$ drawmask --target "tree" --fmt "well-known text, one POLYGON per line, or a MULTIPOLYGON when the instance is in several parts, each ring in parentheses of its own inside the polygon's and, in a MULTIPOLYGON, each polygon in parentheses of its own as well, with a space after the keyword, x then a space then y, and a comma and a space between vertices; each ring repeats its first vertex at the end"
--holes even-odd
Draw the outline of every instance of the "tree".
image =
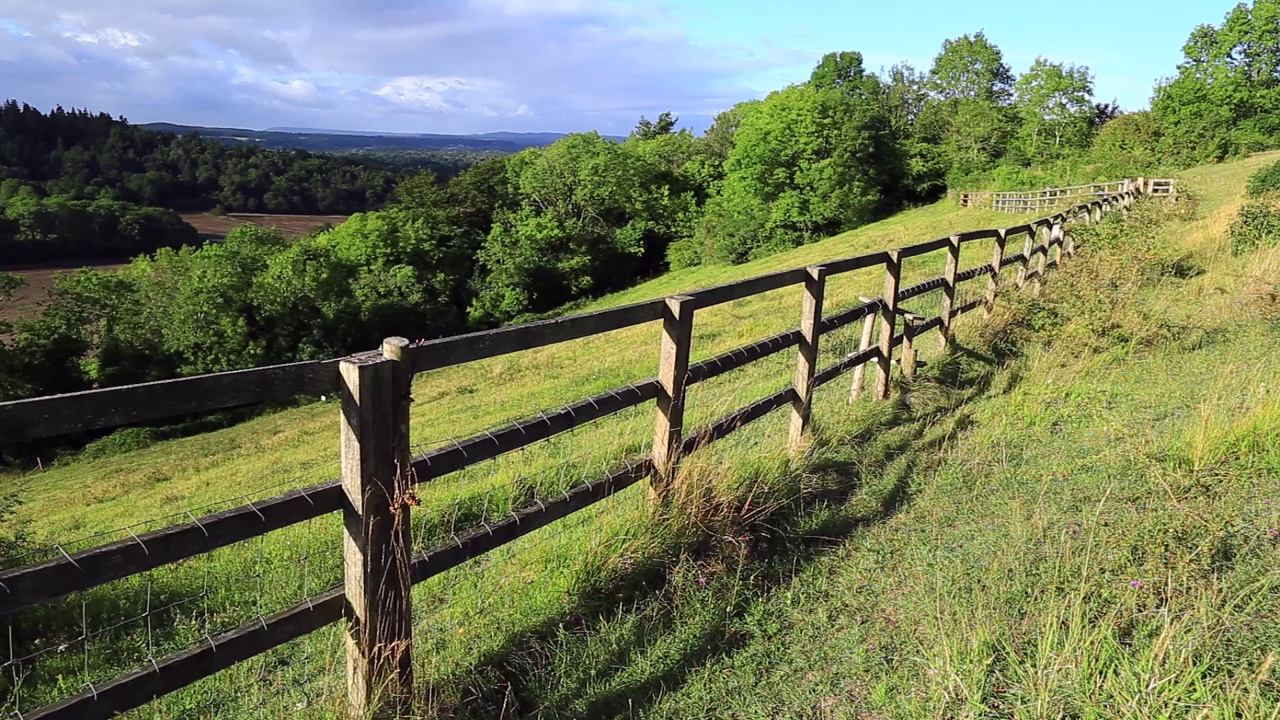
POLYGON ((1095 103, 1093 112, 1090 121, 1091 129, 1095 132, 1110 122, 1125 114, 1117 102, 1114 100, 1110 102, 1095 103))
POLYGON ((1027 73, 1023 74, 1016 82, 1016 108, 1022 121, 1017 140, 1022 156, 1032 162, 1050 161, 1087 148, 1095 112, 1092 95, 1092 79, 1087 67, 1053 63, 1042 57, 1036 59, 1027 73))
POLYGON ((934 199, 945 190, 947 166, 936 136, 930 136, 928 128, 919 123, 930 101, 928 77, 907 63, 899 63, 892 66, 881 82, 885 112, 894 138, 900 149, 902 169, 901 188, 894 198, 900 202, 934 199))
POLYGON ((945 41, 928 74, 928 86, 931 97, 921 111, 917 124, 921 142, 938 146, 937 169, 945 173, 948 187, 963 184, 968 176, 990 170, 1002 158, 1016 130, 1017 118, 1010 106, 1013 95, 1014 77, 1000 50, 981 32, 945 41))
POLYGON ((670 236, 663 216, 668 188, 659 182, 655 167, 631 144, 616 144, 594 133, 568 135, 545 148, 526 150, 507 159, 508 178, 519 199, 516 208, 496 214, 492 230, 479 254, 475 298, 469 311, 474 322, 489 323, 507 320, 526 312, 543 312, 574 299, 613 289, 660 268, 670 236))
POLYGON ((1006 105, 1013 97, 1014 76, 998 47, 989 41, 982 31, 944 41, 941 52, 935 59, 929 73, 929 87, 935 97, 944 100, 976 100, 1006 105))
POLYGON ((862 53, 854 51, 826 53, 811 73, 809 84, 820 90, 836 90, 855 97, 863 95, 875 85, 869 82, 870 77, 865 71, 862 53))
POLYGON ((707 259, 722 262, 742 262, 868 222, 882 207, 885 164, 878 138, 887 133, 888 122, 877 99, 857 100, 839 89, 821 89, 807 84, 774 92, 742 118, 728 162, 721 193, 709 202, 701 231, 707 259))
POLYGON ((672 116, 672 113, 663 111, 656 121, 651 121, 642 116, 639 121, 632 135, 640 139, 651 139, 674 132, 678 119, 672 116))
POLYGON ((1151 112, 1145 111, 1121 115, 1102 126, 1094 137, 1089 153, 1089 161, 1100 166, 1108 177, 1119 177, 1141 175, 1156 171, 1162 163, 1161 143, 1161 128, 1151 112))
POLYGON ((1178 67, 1178 74, 1157 86, 1152 102, 1152 112, 1161 127, 1165 152, 1186 163, 1220 159, 1232 153, 1266 149, 1280 142, 1280 0, 1255 0, 1252 6, 1242 3, 1231 11, 1220 26, 1201 25, 1193 31, 1183 49, 1184 60, 1178 67))

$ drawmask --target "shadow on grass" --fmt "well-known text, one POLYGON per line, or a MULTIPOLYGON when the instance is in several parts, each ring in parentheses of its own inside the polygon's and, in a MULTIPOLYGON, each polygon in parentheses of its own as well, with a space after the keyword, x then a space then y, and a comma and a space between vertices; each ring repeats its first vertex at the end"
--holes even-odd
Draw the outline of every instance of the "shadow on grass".
POLYGON ((815 425, 814 450, 798 470, 819 489, 798 495, 771 514, 737 530, 731 549, 703 537, 675 550, 680 560, 642 564, 574 594, 568 613, 531 630, 511 635, 502 647, 434 684, 432 716, 503 718, 631 717, 684 684, 692 673, 743 648, 750 638, 733 627, 760 599, 786 584, 804 567, 833 552, 860 529, 890 519, 912 501, 912 480, 972 423, 966 405, 993 392, 992 384, 1003 364, 995 358, 967 348, 957 347, 914 383, 900 385, 892 403, 874 407, 861 427, 842 433, 815 425), (689 582, 709 585, 692 590, 716 593, 723 587, 728 597, 715 594, 715 613, 682 612, 678 606, 690 593, 689 582), (747 584, 687 577, 689 566, 715 569, 719 579, 750 577, 747 584), (867 487, 866 478, 876 478, 877 494, 850 502, 867 487))

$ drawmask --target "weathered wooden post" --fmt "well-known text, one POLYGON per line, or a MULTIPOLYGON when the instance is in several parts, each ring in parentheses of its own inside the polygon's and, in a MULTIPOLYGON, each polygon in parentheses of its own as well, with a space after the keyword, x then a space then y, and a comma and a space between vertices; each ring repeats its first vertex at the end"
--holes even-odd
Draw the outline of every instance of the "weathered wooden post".
POLYGON ((900 252, 896 249, 887 251, 888 258, 885 264, 886 273, 882 301, 880 337, 879 342, 880 352, 875 391, 875 399, 880 400, 888 399, 891 377, 891 362, 897 311, 897 298, 900 284, 901 268, 900 252))
POLYGON ((340 362, 341 392, 341 420, 340 427, 342 483, 346 497, 344 508, 344 588, 346 599, 346 660, 349 718, 364 718, 405 708, 412 690, 410 590, 410 523, 406 496, 411 485, 409 451, 410 364, 404 356, 410 342, 403 338, 388 338, 381 350, 352 356, 340 362))
POLYGON ((957 235, 951 235, 944 275, 944 282, 940 307, 940 316, 941 322, 939 336, 939 347, 944 353, 947 349, 952 339, 952 325, 956 288, 956 278, 958 271, 961 247, 961 237, 957 235))
POLYGON ((658 376, 660 387, 656 403, 655 430, 652 451, 654 474, 651 486, 651 498, 660 499, 674 480, 682 446, 685 391, 691 344, 694 308, 692 298, 684 296, 667 297, 664 312, 658 376))
POLYGON ((984 301, 984 318, 990 318, 993 312, 999 288, 1000 269, 1003 261, 1007 237, 1007 229, 998 229, 991 261, 992 271, 987 286, 984 301))
POLYGON ((904 328, 904 336, 901 357, 901 367, 904 380, 908 382, 914 381, 917 367, 917 352, 914 342, 917 327, 924 318, 917 314, 909 312, 903 312, 904 328))
POLYGON ((795 396, 793 402, 789 433, 789 447, 794 452, 802 447, 811 420, 814 383, 821 330, 822 307, 825 289, 826 267, 812 266, 806 269, 806 274, 800 326, 801 333, 794 384, 795 396))
MULTIPOLYGON (((870 313, 864 317, 858 352, 860 353, 870 348, 877 317, 877 313, 870 313)), ((854 368, 849 398, 850 403, 856 401, 860 396, 863 388, 866 369, 866 362, 854 368)), ((863 303, 870 303, 876 299, 860 296, 859 300, 863 303)))
POLYGON ((1137 183, 1137 191, 1141 194, 1146 194, 1149 192, 1146 178, 1139 176, 1137 183))
POLYGON ((1020 290, 1024 288, 1028 278, 1030 263, 1034 247, 1034 241, 1037 229, 1033 226, 1027 233, 1024 240, 1022 256, 1017 273, 1015 281, 1016 288, 1020 290))
POLYGON ((1050 237, 1050 246, 1054 248, 1054 266, 1059 267, 1062 263, 1064 238, 1063 235, 1063 226, 1061 222, 1055 222, 1052 226, 1050 237))
POLYGON ((1039 294, 1047 267, 1050 242, 1050 233, 1048 228, 1044 226, 1040 226, 1035 232, 1037 242, 1042 235, 1044 239, 1043 245, 1038 243, 1036 251, 1038 255, 1036 263, 1036 269, 1033 276, 1033 284, 1032 289, 1035 294, 1039 294))

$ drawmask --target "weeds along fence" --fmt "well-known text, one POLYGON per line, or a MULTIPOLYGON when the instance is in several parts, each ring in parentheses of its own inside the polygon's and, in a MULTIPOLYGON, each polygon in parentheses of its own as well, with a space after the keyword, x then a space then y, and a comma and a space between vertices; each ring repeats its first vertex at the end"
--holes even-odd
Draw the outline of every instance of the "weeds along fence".
POLYGON ((1052 210, 1081 202, 1088 198, 1106 197, 1134 190, 1143 194, 1171 196, 1176 194, 1174 179, 1163 179, 1138 178, 1112 182, 1054 188, 1037 191, 983 192, 959 192, 959 204, 964 207, 987 207, 993 210, 1014 213, 1028 213, 1052 210))
MULTIPOLYGON (((57 673, 59 696, 29 709, 12 699, 12 715, 23 718, 106 718, 131 710, 344 620, 341 631, 345 655, 345 715, 361 717, 407 705, 414 686, 414 634, 422 629, 409 589, 649 479, 649 500, 662 503, 682 458, 782 408, 790 408, 787 442, 793 450, 802 447, 811 422, 815 389, 852 372, 850 400, 861 392, 866 369, 876 371, 868 391, 876 400, 889 397, 895 350, 904 378, 915 376, 919 337, 937 329, 941 349, 948 347, 955 318, 981 308, 990 313, 1001 290, 1001 270, 1014 267, 1016 287, 1038 287, 1046 272, 1074 253, 1073 223, 1097 223, 1107 214, 1127 211, 1138 196, 1156 191, 1150 182, 1110 183, 1118 191, 1017 227, 961 233, 924 243, 793 269, 681 295, 590 313, 427 342, 387 339, 381 349, 334 360, 296 363, 0 404, 0 431, 14 442, 151 422, 308 395, 339 394, 340 477, 206 515, 115 541, 70 552, 59 545, 49 559, 0 572, 0 615, 12 618, 98 586, 185 563, 246 540, 257 539, 260 563, 266 534, 331 517, 341 524, 342 549, 311 550, 303 556, 331 563, 343 581, 307 594, 307 564, 302 565, 304 600, 274 613, 258 612, 246 622, 221 632, 195 631, 197 641, 167 654, 152 643, 152 620, 167 601, 146 585, 145 633, 137 632, 145 663, 105 681, 88 675, 89 647, 97 636, 88 629, 53 650, 83 642, 86 675, 78 680, 57 673), (442 447, 414 454, 409 437, 411 379, 421 373, 650 323, 661 323, 656 376, 442 447), (460 524, 415 538, 409 510, 419 503, 414 490, 600 420, 653 403, 653 436, 647 457, 633 451, 609 470, 548 493, 525 492, 498 516, 483 511, 460 524), (690 362, 695 313, 733 301, 798 285, 800 326, 700 362, 690 362), (773 356, 793 364, 783 352, 794 349, 794 378, 785 388, 686 430, 686 399, 691 388, 773 356), (828 281, 836 275, 883 268, 883 294, 843 310, 823 312, 828 281), (945 252, 944 274, 901 288, 904 260, 945 252), (961 252, 968 243, 990 240, 993 248, 988 263, 961 270, 961 252), (939 297, 935 316, 908 311, 933 292, 939 297), (985 289, 961 293, 963 285, 986 278, 985 289), (836 330, 862 328, 842 346, 836 330), (818 352, 824 335, 836 347, 818 352), (1019 240, 1021 252, 1006 252, 1009 242, 1019 240)), ((41 654, 16 651, 11 621, 8 660, 2 666, 15 692, 41 654)), ((215 591, 206 575, 203 597, 215 591)))

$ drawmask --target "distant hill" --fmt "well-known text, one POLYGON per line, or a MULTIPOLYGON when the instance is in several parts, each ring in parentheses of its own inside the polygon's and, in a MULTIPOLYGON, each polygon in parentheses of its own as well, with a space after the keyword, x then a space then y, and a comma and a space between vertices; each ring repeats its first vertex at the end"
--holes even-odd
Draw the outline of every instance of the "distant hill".
MULTIPOLYGON (((191 126, 168 123, 150 123, 139 126, 151 130, 181 134, 195 132, 204 137, 215 139, 227 144, 252 144, 271 149, 303 149, 315 152, 342 152, 365 151, 399 152, 414 151, 471 151, 501 153, 513 153, 528 148, 548 145, 565 136, 561 133, 529 132, 496 132, 469 135, 390 133, 373 133, 341 130, 283 127, 275 127, 264 130, 191 126)), ((624 138, 610 137, 618 142, 624 138)))

